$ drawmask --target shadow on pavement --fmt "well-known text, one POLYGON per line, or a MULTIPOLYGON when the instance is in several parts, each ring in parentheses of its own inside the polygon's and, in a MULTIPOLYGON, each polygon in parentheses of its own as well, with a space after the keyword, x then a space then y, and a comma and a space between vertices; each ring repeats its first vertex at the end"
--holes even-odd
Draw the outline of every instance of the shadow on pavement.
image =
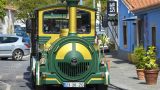
MULTIPOLYGON (((52 85, 47 85, 43 86, 38 87, 38 89, 36 90, 93 90, 89 88, 90 89, 82 88, 66 88, 60 87, 56 87, 52 85)), ((28 81, 26 83, 26 85, 27 87, 31 89, 29 90, 35 90, 33 84, 32 83, 30 71, 30 68, 29 65, 26 72, 24 72, 24 80, 28 81)), ((23 87, 23 86, 22 85, 22 87, 23 87)))
POLYGON ((118 61, 113 61, 114 63, 119 64, 125 63, 132 64, 132 63, 127 60, 123 59, 118 56, 118 52, 116 51, 112 51, 105 54, 109 56, 108 58, 111 58, 118 59, 118 61))
POLYGON ((140 84, 147 85, 145 84, 147 83, 143 82, 138 83, 140 84))
POLYGON ((110 88, 114 90, 129 90, 127 89, 121 88, 116 86, 112 84, 110 84, 109 87, 110 88))
POLYGON ((32 82, 30 81, 32 81, 31 78, 30 70, 30 66, 28 66, 27 69, 26 73, 25 71, 24 73, 23 77, 24 75, 24 80, 28 81, 26 82, 26 86, 29 86, 27 87, 31 89, 29 90, 33 90, 32 82))
POLYGON ((138 78, 136 77, 128 77, 132 79, 138 80, 138 78))
MULTIPOLYGON (((17 60, 14 60, 10 58, 8 59, 0 59, 0 61, 16 61, 17 63, 17 60)), ((21 60, 18 60, 18 62, 24 61, 28 61, 24 59, 21 60)))
POLYGON ((117 64, 128 63, 127 61, 123 60, 121 61, 112 61, 117 64))

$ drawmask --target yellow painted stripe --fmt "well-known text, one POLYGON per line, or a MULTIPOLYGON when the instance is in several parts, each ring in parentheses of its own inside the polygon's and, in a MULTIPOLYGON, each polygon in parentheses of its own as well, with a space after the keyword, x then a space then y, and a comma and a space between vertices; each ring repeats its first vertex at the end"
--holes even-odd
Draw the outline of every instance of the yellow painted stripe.
POLYGON ((91 60, 91 58, 92 60, 91 55, 89 51, 84 45, 77 43, 76 44, 76 51, 80 52, 81 53, 85 60, 91 60))
POLYGON ((44 78, 43 80, 51 81, 55 81, 59 84, 62 84, 55 78, 44 78))
POLYGON ((71 51, 72 49, 72 43, 69 43, 65 45, 60 48, 57 53, 56 58, 58 60, 63 60, 67 53, 71 51))
POLYGON ((69 33, 76 33, 77 31, 76 32, 77 28, 77 18, 76 20, 77 13, 76 12, 77 8, 75 7, 70 7, 69 10, 69 19, 70 17, 69 22, 69 33))
POLYGON ((97 81, 104 80, 104 78, 92 78, 86 83, 88 84, 92 81, 96 81, 99 80, 97 81))
MULTIPOLYGON (((39 14, 38 17, 39 15, 38 22, 38 32, 39 36, 50 36, 51 38, 46 44, 45 46, 47 50, 49 48, 53 42, 59 38, 60 34, 44 34, 43 31, 43 12, 48 10, 43 10, 45 11, 39 11, 38 14, 39 14)), ((50 10, 50 9, 49 8, 49 10, 50 10)))
MULTIPOLYGON (((38 12, 38 18, 39 16, 38 21, 38 32, 39 36, 51 36, 51 39, 44 45, 45 49, 48 49, 54 41, 58 39, 60 36, 60 34, 44 34, 43 31, 43 14, 46 10, 47 11, 58 9, 64 9, 67 7, 51 7, 53 8, 43 9, 38 12)), ((89 10, 82 8, 76 8, 79 10, 84 10, 90 13, 91 17, 91 32, 88 34, 79 34, 77 35, 81 37, 86 36, 95 36, 95 15, 96 15, 94 11, 89 10)))
MULTIPOLYGON (((65 9, 65 7, 52 7, 54 8, 50 8, 42 10, 39 11, 39 15, 37 16, 39 16, 38 27, 39 31, 38 29, 39 33, 39 35, 42 36, 52 36, 55 38, 50 37, 53 39, 51 39, 52 41, 51 42, 55 41, 58 37, 59 39, 59 34, 44 34, 43 31, 43 21, 42 23, 43 19, 43 12, 57 9, 65 9)), ((94 11, 86 10, 88 9, 76 8, 79 10, 84 10, 90 13, 91 13, 91 33, 89 34, 79 34, 77 35, 81 37, 84 36, 95 36, 95 12, 94 11)))

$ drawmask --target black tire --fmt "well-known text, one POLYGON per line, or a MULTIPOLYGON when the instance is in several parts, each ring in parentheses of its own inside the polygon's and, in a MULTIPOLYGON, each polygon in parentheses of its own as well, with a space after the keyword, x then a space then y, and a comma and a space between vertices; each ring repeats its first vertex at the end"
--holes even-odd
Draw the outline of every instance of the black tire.
POLYGON ((31 62, 32 56, 30 54, 30 70, 32 73, 32 60, 31 62))
POLYGON ((43 87, 44 86, 40 86, 36 85, 35 88, 35 90, 44 90, 43 87))
POLYGON ((7 60, 9 58, 3 57, 5 58, 1 58, 1 60, 7 60))
POLYGON ((15 60, 20 61, 18 60, 22 60, 23 55, 23 51, 18 49, 14 51, 12 55, 12 59, 15 60))
POLYGON ((36 81, 35 78, 36 78, 33 74, 33 73, 32 71, 31 80, 32 86, 34 90, 44 90, 42 86, 40 86, 36 85, 36 81))
POLYGON ((33 89, 37 88, 36 87, 35 77, 34 76, 32 70, 31 72, 31 81, 33 89))
POLYGON ((96 85, 95 89, 96 87, 96 90, 108 90, 108 86, 106 85, 96 85))

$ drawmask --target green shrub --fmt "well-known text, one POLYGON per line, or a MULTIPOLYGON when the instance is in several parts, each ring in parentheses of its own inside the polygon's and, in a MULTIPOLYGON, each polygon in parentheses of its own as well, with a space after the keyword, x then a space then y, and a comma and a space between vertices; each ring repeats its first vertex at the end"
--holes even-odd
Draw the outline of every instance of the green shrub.
POLYGON ((145 62, 145 69, 148 70, 154 69, 158 69, 158 64, 156 62, 157 58, 156 60, 156 54, 155 50, 156 50, 154 46, 150 46, 149 49, 148 49, 145 57, 143 57, 143 59, 145 62))
POLYGON ((145 65, 145 60, 143 59, 146 54, 146 52, 144 48, 142 47, 144 46, 139 46, 134 49, 134 53, 133 53, 135 57, 136 61, 136 63, 135 61, 137 69, 144 69, 145 65))

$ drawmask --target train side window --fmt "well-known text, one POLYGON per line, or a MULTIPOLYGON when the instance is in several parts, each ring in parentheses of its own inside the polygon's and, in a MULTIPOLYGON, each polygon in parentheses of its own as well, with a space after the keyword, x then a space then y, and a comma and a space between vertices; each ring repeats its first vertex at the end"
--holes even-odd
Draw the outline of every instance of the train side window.
POLYGON ((43 13, 43 32, 46 34, 59 34, 61 29, 64 28, 68 28, 68 24, 69 22, 67 18, 67 16, 68 10, 64 9, 54 9, 56 10, 47 11, 43 13))
POLYGON ((77 10, 77 33, 80 34, 86 34, 90 33, 91 29, 91 16, 89 12, 81 10, 77 10))
MULTIPOLYGON (((59 34, 61 29, 65 28, 69 28, 69 19, 68 10, 66 9, 55 9, 53 10, 44 12, 43 15, 43 32, 46 34, 59 34)), ((87 34, 91 32, 91 14, 88 12, 83 10, 79 10, 78 8, 77 13, 77 33, 80 34, 87 34)))

